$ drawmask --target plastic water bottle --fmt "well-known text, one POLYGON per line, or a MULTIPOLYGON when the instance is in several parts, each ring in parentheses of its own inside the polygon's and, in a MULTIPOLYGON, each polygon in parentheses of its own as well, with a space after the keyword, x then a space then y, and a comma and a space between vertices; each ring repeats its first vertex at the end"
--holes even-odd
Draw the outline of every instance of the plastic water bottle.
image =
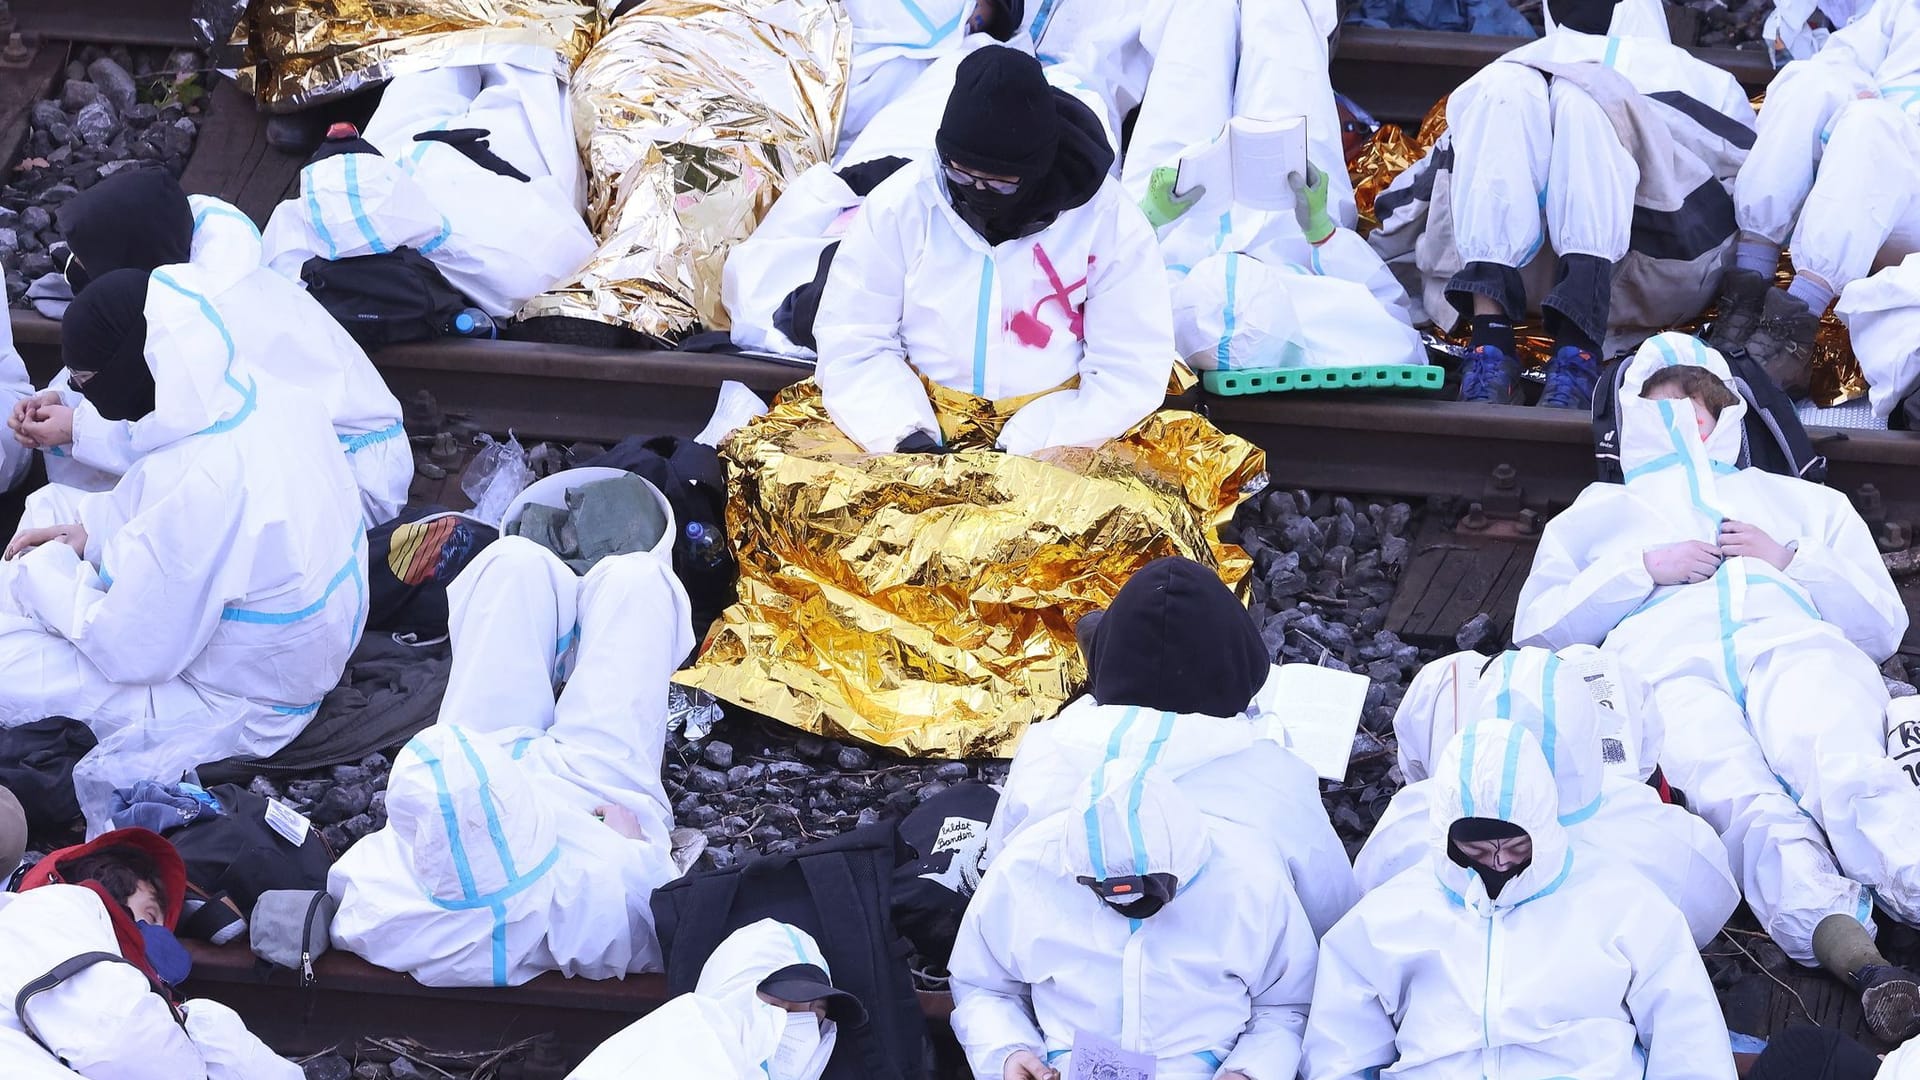
POLYGON ((728 553, 725 539, 719 528, 696 521, 690 521, 684 526, 683 533, 688 543, 692 560, 697 565, 709 568, 717 568, 725 562, 728 553))
POLYGON ((475 307, 469 307, 455 314, 450 320, 448 326, 448 334, 473 338, 498 338, 497 328, 490 316, 484 311, 475 307))

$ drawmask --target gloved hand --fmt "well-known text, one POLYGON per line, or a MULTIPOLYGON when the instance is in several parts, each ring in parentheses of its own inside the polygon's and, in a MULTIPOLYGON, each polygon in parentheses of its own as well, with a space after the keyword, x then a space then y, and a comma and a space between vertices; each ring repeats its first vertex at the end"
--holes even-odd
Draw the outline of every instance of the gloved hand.
POLYGON ((1177 165, 1155 167, 1150 176, 1147 194, 1139 204, 1155 231, 1183 216, 1206 192, 1205 185, 1196 185, 1185 195, 1175 195, 1180 170, 1177 165))
POLYGON ((1748 556, 1757 558, 1785 572, 1795 553, 1755 525, 1727 519, 1722 524, 1720 534, 1720 549, 1724 557, 1748 556))
POLYGON ((1296 173, 1289 174, 1288 181, 1296 196, 1294 211, 1296 218, 1309 244, 1319 245, 1332 235, 1336 227, 1327 210, 1330 180, 1328 174, 1308 162, 1305 178, 1296 173))
POLYGON ((900 453, 941 455, 951 453, 953 449, 941 443, 924 431, 916 430, 900 441, 895 452, 900 453))
POLYGON ((1721 561, 1720 550, 1701 541, 1685 541, 1649 549, 1643 553, 1643 564, 1657 585, 1679 585, 1696 583, 1710 579, 1718 568, 1721 561))

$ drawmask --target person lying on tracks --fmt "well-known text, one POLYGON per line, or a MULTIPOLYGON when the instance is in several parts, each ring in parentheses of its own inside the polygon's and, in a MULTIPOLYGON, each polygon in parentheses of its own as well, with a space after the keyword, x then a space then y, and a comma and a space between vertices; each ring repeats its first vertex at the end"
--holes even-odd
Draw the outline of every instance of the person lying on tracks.
POLYGON ((1472 724, 1452 739, 1438 762, 1425 857, 1367 894, 1323 940, 1300 1075, 1308 1080, 1361 1080, 1391 1066, 1393 1076, 1438 1080, 1504 1075, 1733 1080, 1735 1070, 1727 1030, 1709 978, 1679 910, 1637 876, 1576 850, 1558 819, 1561 800, 1542 748, 1525 726, 1488 718, 1472 724))
POLYGON ((1266 831, 1203 814, 1163 771, 1151 750, 1106 762, 1088 778, 1062 812, 1026 826, 988 870, 964 915, 949 965, 956 1006, 951 1023, 977 1077, 1034 1080, 1103 1075, 1099 1064, 1117 1054, 1144 1056, 1145 1074, 1164 1080, 1259 1080, 1294 1077, 1314 979, 1317 941, 1266 831))
POLYGON ((1624 484, 1596 483, 1547 525, 1519 600, 1514 635, 1520 644, 1559 648, 1580 642, 1602 646, 1665 728, 1660 767, 1722 838, 1749 905, 1783 952, 1803 964, 1817 962, 1864 993, 1868 1022, 1889 1043, 1920 1033, 1920 989, 1912 975, 1887 966, 1872 944, 1874 902, 1905 923, 1920 923, 1920 793, 1885 754, 1884 715, 1890 699, 1877 665, 1899 646, 1908 614, 1863 520, 1838 490, 1740 465, 1744 402, 1729 386, 1725 359, 1692 337, 1665 333, 1642 345, 1624 375, 1619 401, 1624 484))
POLYGON ((1153 753, 1157 771, 1189 798, 1200 813, 1261 831, 1276 849, 1316 936, 1323 934, 1354 904, 1359 894, 1345 849, 1328 819, 1313 769, 1257 728, 1247 715, 1271 670, 1268 652, 1250 615, 1214 572, 1191 560, 1169 557, 1155 561, 1129 578, 1108 610, 1083 617, 1077 630, 1090 670, 1090 692, 1023 735, 988 832, 983 862, 989 866, 1030 826, 1068 808, 1073 791, 1112 760, 1153 753))
MULTIPOLYGON (((255 370, 290 383, 317 397, 327 412, 358 487, 369 528, 391 520, 404 505, 414 466, 398 403, 362 350, 305 290, 263 268, 260 234, 251 221, 231 205, 205 196, 188 197, 165 170, 143 169, 117 172, 74 198, 61 209, 60 221, 71 255, 62 269, 77 297, 93 281, 121 268, 156 274, 159 292, 169 280, 195 279, 190 319, 150 327, 160 348, 176 333, 194 346, 235 353, 255 370), (190 275, 172 268, 191 266, 190 275)), ((128 470, 137 450, 129 424, 106 419, 80 395, 67 391, 63 372, 45 391, 13 407, 9 426, 22 444, 45 452, 50 479, 67 487, 104 491, 128 470)))
POLYGON ((1536 309, 1554 340, 1541 406, 1587 410, 1602 357, 1622 351, 1653 331, 1695 318, 1713 296, 1735 233, 1731 186, 1753 138, 1754 110, 1733 76, 1670 43, 1664 11, 1656 0, 1548 0, 1546 35, 1503 56, 1469 79, 1447 99, 1448 132, 1422 162, 1404 172, 1375 204, 1382 227, 1369 239, 1384 256, 1413 260, 1425 282, 1425 313, 1445 328, 1471 319, 1471 356, 1463 370, 1461 400, 1503 404, 1520 402, 1519 368, 1513 324, 1536 309))
POLYGON ((178 852, 163 837, 140 828, 108 831, 85 845, 53 852, 28 871, 18 894, 0 893, 0 1015, 0 1061, 9 1080, 55 1080, 164 1077, 168 1080, 301 1080, 302 1068, 271 1053, 228 1006, 209 1000, 178 1000, 176 990, 190 972, 190 957, 172 934, 185 900, 186 871, 178 852))
POLYGON ((0 725, 18 725, 57 715, 82 718, 101 740, 76 767, 76 788, 91 827, 104 828, 111 791, 144 780, 174 781, 186 769, 232 755, 271 755, 301 731, 336 684, 360 636, 366 611, 366 537, 359 494, 322 405, 302 390, 256 371, 204 315, 212 273, 190 263, 158 270, 120 269, 94 280, 69 307, 62 328, 62 356, 88 411, 127 432, 128 468, 111 490, 91 493, 53 484, 34 492, 0 566, 0 725))
MULTIPOLYGON (((1725 850, 1710 825, 1678 806, 1670 805, 1638 777, 1608 770, 1603 759, 1600 710, 1576 667, 1543 648, 1510 651, 1491 660, 1469 653, 1487 669, 1467 695, 1439 699, 1412 687, 1395 716, 1395 730, 1460 728, 1484 717, 1506 720, 1528 729, 1539 742, 1554 777, 1559 798, 1558 817, 1578 858, 1639 876, 1683 912, 1697 948, 1715 939, 1741 899, 1725 850), (1441 709, 1458 716, 1434 718, 1441 709)), ((1429 770, 1426 762, 1410 769, 1403 754, 1403 772, 1412 781, 1396 793, 1355 860, 1355 878, 1365 892, 1380 888, 1400 872, 1424 861, 1430 849, 1432 805, 1455 778, 1429 770)), ((1442 659, 1428 668, 1445 675, 1450 663, 1442 659)), ((1419 734, 1408 743, 1427 745, 1419 734)))
POLYGON ((864 1024, 867 1010, 853 994, 833 987, 828 966, 816 942, 803 929, 764 918, 733 932, 707 959, 694 991, 674 998, 601 1044, 569 1075, 566 1080, 633 1080, 640 1077, 696 1077, 702 1080, 819 1080, 834 1052, 839 1026, 864 1024))
POLYGON ((666 562, 644 551, 605 557, 582 578, 552 553, 527 538, 507 536, 488 546, 448 588, 453 665, 438 721, 407 744, 396 760, 387 794, 388 824, 347 851, 331 871, 328 890, 341 901, 332 927, 335 944, 433 986, 516 986, 550 969, 585 978, 616 978, 662 965, 648 902, 654 889, 678 876, 671 849, 672 813, 661 782, 669 677, 693 646, 688 596, 666 562))

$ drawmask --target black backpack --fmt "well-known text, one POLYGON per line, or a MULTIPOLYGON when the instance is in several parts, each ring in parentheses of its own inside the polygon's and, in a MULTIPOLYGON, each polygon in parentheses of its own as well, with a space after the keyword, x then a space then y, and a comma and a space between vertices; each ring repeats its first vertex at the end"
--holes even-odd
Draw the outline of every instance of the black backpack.
POLYGON ((703 963, 731 932, 767 917, 786 922, 811 934, 823 952, 834 984, 858 997, 869 1013, 866 1025, 842 1030, 822 1080, 926 1080, 927 1030, 906 960, 908 946, 891 924, 891 876, 897 861, 894 826, 882 822, 816 843, 791 855, 753 857, 729 869, 686 876, 655 891, 651 905, 664 958, 668 992, 675 995, 695 990, 703 963))
POLYGON ((727 495, 725 467, 716 450, 703 444, 680 436, 628 437, 603 454, 579 464, 585 466, 618 468, 641 476, 663 493, 671 505, 678 530, 672 549, 673 569, 690 596, 694 637, 703 640, 708 627, 736 598, 737 565, 730 548, 726 547, 724 518, 727 495), (688 523, 698 523, 722 540, 713 559, 703 559, 688 535, 688 523))
POLYGON ((986 783, 963 783, 941 792, 915 808, 898 825, 899 840, 909 855, 894 872, 893 920, 925 967, 942 970, 947 967, 961 921, 980 878, 979 860, 984 851, 987 832, 1001 794, 986 783))
POLYGON ((443 335, 452 317, 470 305, 466 297, 451 285, 431 261, 411 247, 401 246, 389 252, 331 260, 316 256, 302 266, 301 276, 311 294, 365 350, 389 344, 434 339, 443 335))
MULTIPOLYGON (((204 815, 190 824, 167 834, 185 863, 188 882, 198 893, 210 899, 228 899, 240 916, 249 917, 261 894, 273 890, 324 890, 333 858, 316 827, 309 828, 302 843, 296 847, 267 824, 268 800, 236 785, 226 784, 208 789, 227 812, 217 817, 204 815)), ((191 935, 196 932, 183 921, 182 932, 191 935)))
MULTIPOLYGON (((1827 458, 1817 453, 1789 397, 1743 349, 1735 348, 1724 352, 1737 391, 1748 405, 1738 466, 1758 468, 1770 472, 1824 484, 1827 474, 1827 458)), ((1625 482, 1619 454, 1620 425, 1618 399, 1627 364, 1624 359, 1611 362, 1596 385, 1593 401, 1592 423, 1598 479, 1604 482, 1625 482)))
POLYGON ((38 836, 61 831, 79 820, 82 814, 73 785, 73 771, 78 760, 98 745, 94 733, 82 722, 64 717, 53 717, 14 727, 0 727, 0 785, 12 793, 19 802, 30 830, 38 836))

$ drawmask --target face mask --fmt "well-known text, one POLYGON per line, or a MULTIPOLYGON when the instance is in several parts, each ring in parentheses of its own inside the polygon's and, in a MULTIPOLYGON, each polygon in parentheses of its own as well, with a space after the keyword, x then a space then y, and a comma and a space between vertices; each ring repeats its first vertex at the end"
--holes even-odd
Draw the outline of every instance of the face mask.
POLYGON ((1018 224, 1019 210, 1023 195, 1021 191, 1005 194, 969 185, 961 185, 948 180, 947 186, 953 205, 964 221, 983 233, 1009 231, 1018 224))
POLYGON ((176 937, 164 927, 138 921, 137 925, 143 936, 147 961, 157 977, 169 987, 175 987, 185 982, 190 974, 192 963, 190 955, 176 937))
POLYGON ((770 1080, 814 1080, 823 1073, 832 1049, 832 1042, 824 1036, 822 1022, 811 1012, 787 1013, 781 1038, 772 1056, 765 1066, 770 1080))

